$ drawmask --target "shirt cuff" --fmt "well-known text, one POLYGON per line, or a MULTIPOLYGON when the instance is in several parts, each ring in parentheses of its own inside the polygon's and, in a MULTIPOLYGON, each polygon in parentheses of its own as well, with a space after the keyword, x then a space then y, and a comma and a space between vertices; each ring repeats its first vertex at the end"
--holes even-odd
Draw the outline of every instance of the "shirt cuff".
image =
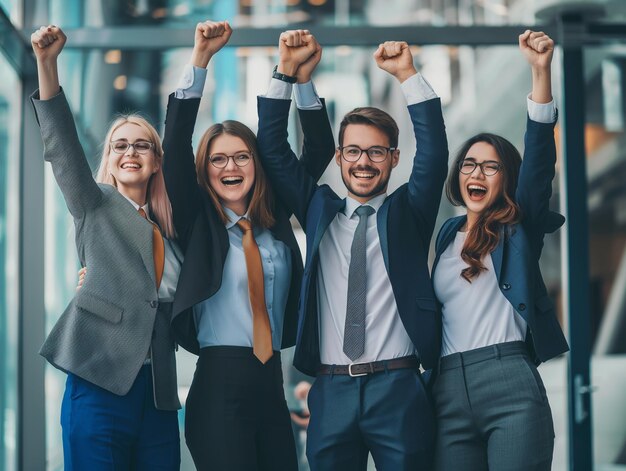
POLYGON ((297 83, 294 88, 294 95, 297 108, 303 110, 319 110, 323 108, 322 103, 318 95, 315 87, 312 81, 309 81, 305 83, 297 83))
POLYGON ((186 64, 184 68, 183 73, 174 94, 175 98, 182 99, 201 98, 206 80, 207 74, 207 69, 194 66, 190 64, 186 64))
POLYGON ((293 85, 278 79, 272 78, 266 95, 265 96, 266 98, 275 99, 289 100, 291 97, 293 85))
POLYGON ((527 97, 527 101, 528 115, 531 120, 536 122, 543 123, 554 123, 557 118, 557 112, 554 100, 544 104, 538 103, 531 100, 531 93, 527 97))
POLYGON ((433 99, 438 97, 432 87, 424 77, 419 72, 410 77, 401 84, 401 88, 405 96, 408 105, 416 104, 433 99))

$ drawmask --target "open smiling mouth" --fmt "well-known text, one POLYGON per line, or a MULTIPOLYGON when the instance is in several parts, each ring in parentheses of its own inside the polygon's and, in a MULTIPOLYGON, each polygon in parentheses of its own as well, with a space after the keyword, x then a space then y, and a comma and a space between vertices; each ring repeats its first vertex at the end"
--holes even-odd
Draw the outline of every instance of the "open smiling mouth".
POLYGON ((135 162, 126 162, 121 165, 122 170, 123 169, 141 169, 141 165, 135 162))
POLYGON ((221 179, 221 183, 227 186, 235 186, 240 185, 243 181, 243 177, 239 176, 227 176, 229 177, 224 177, 221 179))
POLYGON ((473 184, 467 185, 467 191, 469 196, 472 201, 478 201, 482 200, 485 196, 487 192, 487 188, 481 185, 473 184))
POLYGON ((359 180, 361 180, 365 181, 370 180, 377 176, 379 172, 372 170, 355 170, 351 172, 351 176, 359 180))

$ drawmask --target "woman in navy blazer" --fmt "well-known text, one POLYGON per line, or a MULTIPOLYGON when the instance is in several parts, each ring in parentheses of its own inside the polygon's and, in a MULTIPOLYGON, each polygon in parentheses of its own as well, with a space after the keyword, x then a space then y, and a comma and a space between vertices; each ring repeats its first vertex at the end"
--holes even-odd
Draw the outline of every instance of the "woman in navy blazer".
MULTIPOLYGON (((271 189, 260 164, 256 138, 251 130, 241 123, 232 120, 214 124, 202 136, 194 159, 192 137, 200 101, 197 91, 203 84, 198 82, 213 55, 226 44, 231 34, 229 23, 206 21, 196 27, 189 79, 169 98, 164 141, 166 185, 172 201, 175 226, 185 253, 173 314, 173 328, 179 344, 199 357, 194 377, 185 406, 185 436, 195 464, 198 470, 251 471, 297 471, 297 460, 290 418, 284 396, 280 350, 295 344, 298 295, 303 270, 300 252, 285 207, 271 198, 271 189), (267 312, 271 326, 273 355, 266 361, 254 355, 253 315, 248 294, 248 269, 241 229, 236 225, 242 218, 250 221, 261 256, 267 312)), ((334 153, 334 143, 326 109, 301 112, 305 143, 302 159, 314 180, 319 179, 334 153)), ((312 48, 309 63, 297 71, 305 82, 321 56, 320 48, 312 48)))
POLYGON ((447 196, 454 205, 466 207, 467 215, 450 219, 443 226, 437 238, 433 280, 436 295, 442 307, 442 356, 433 391, 439 427, 436 456, 438 470, 510 470, 550 470, 554 436, 550 407, 536 365, 566 351, 568 347, 557 320, 538 267, 544 234, 556 230, 565 220, 548 209, 556 156, 553 129, 557 118, 551 94, 550 67, 554 43, 546 34, 527 31, 519 37, 520 49, 532 67, 533 87, 528 102, 529 112, 523 162, 514 146, 504 138, 491 134, 480 134, 468 140, 461 148, 451 169, 446 189, 447 196))

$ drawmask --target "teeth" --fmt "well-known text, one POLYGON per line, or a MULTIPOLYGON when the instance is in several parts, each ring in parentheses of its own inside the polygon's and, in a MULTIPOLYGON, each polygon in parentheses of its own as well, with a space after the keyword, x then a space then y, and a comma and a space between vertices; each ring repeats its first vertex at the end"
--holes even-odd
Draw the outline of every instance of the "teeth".
POLYGON ((133 168, 138 169, 142 167, 140 165, 135 163, 131 163, 127 162, 127 163, 122 164, 122 168, 124 169, 129 168, 133 168))
POLYGON ((357 172, 353 172, 353 175, 358 178, 373 178, 375 174, 371 173, 357 172))
POLYGON ((222 183, 229 185, 237 184, 242 182, 243 181, 243 177, 235 176, 231 176, 233 177, 225 177, 221 179, 222 183))
POLYGON ((474 190, 487 192, 487 188, 479 185, 469 185, 468 188, 469 191, 474 190))

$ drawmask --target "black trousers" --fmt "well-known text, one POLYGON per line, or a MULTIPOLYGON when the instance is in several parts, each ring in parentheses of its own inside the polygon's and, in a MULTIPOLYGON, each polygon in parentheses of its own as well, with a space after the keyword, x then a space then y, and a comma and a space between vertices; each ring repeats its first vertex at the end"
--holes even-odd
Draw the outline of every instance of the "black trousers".
POLYGON ((185 431, 186 441, 197 469, 201 471, 297 471, 297 460, 290 418, 284 395, 280 353, 276 352, 266 364, 262 364, 253 354, 251 348, 226 346, 202 348, 186 404, 185 419, 185 431))

